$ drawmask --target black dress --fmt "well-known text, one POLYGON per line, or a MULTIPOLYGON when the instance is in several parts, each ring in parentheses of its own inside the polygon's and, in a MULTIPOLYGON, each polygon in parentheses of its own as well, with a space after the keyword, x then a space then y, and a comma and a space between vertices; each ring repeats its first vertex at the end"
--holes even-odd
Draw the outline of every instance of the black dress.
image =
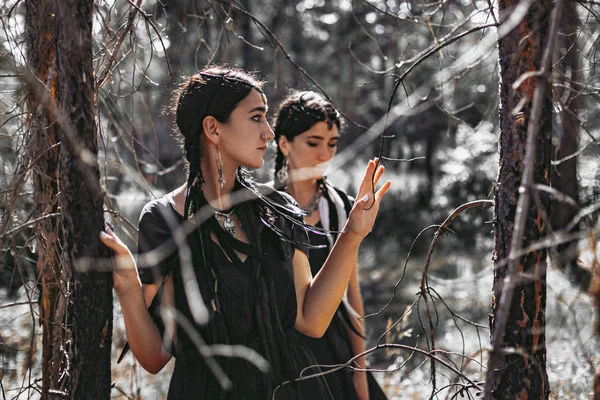
MULTIPOLYGON (((276 387, 274 399, 344 399, 346 395, 330 390, 322 378, 310 379, 279 386, 283 382, 297 378, 304 367, 316 364, 314 356, 300 341, 294 327, 297 311, 292 258, 296 246, 293 242, 306 242, 306 232, 301 227, 278 215, 269 214, 281 231, 278 236, 271 228, 263 226, 259 231, 258 251, 254 248, 241 264, 230 261, 218 244, 209 239, 208 250, 212 270, 198 260, 193 260, 194 271, 204 303, 211 313, 210 322, 204 326, 195 326, 191 333, 178 324, 176 343, 169 351, 176 357, 167 399, 270 399, 276 387), (193 338, 196 331, 207 345, 218 344, 241 345, 254 350, 270 363, 272 369, 266 375, 244 358, 219 356, 213 357, 234 385, 228 390, 223 390, 197 347, 198 341, 193 338), (265 293, 272 298, 270 306, 263 306, 265 293), (283 343, 265 343, 277 337, 283 343), (292 242, 280 238, 281 234, 290 238, 292 242), (259 323, 265 319, 276 323, 259 323), (274 333, 266 330, 283 330, 274 333)), ((176 309, 180 318, 192 321, 189 303, 185 294, 184 283, 173 237, 174 230, 188 223, 177 213, 166 196, 147 204, 141 213, 139 225, 139 272, 142 283, 155 283, 170 272, 173 277, 176 309)), ((291 197, 271 191, 268 198, 279 203, 292 202, 291 197)), ((200 246, 193 233, 186 238, 190 248, 200 246)), ((255 226, 261 226, 260 215, 254 215, 255 226)), ((160 319, 154 311, 155 320, 162 331, 160 319)))

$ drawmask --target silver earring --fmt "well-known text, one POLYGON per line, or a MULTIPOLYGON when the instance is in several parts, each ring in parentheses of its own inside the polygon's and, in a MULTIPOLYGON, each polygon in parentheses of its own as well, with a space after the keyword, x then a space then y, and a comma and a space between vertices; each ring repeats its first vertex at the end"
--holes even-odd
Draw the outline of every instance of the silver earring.
POLYGON ((225 180, 223 172, 223 165, 220 153, 218 147, 218 145, 215 145, 216 152, 217 156, 216 165, 217 163, 218 181, 221 188, 224 188, 225 184, 225 180))
POLYGON ((284 157, 284 160, 282 166, 277 172, 276 174, 279 181, 283 186, 287 186, 288 176, 288 161, 287 157, 284 157))

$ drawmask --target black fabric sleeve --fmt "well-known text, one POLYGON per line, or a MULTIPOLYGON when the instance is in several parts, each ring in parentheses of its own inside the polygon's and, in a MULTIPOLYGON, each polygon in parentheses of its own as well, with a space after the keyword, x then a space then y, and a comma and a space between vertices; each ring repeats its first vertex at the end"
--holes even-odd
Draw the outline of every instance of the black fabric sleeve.
POLYGON ((139 222, 138 253, 138 271, 142 284, 148 284, 159 283, 165 275, 171 271, 175 252, 175 246, 172 237, 172 231, 171 226, 178 226, 174 212, 169 210, 168 205, 155 201, 147 204, 142 211, 139 222))

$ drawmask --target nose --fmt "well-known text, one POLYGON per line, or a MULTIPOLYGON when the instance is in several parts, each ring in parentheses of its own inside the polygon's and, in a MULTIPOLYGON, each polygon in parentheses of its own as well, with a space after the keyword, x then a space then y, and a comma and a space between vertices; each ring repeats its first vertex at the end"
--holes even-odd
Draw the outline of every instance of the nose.
POLYGON ((330 157, 330 153, 327 145, 323 145, 325 146, 320 146, 319 153, 318 155, 319 161, 323 162, 328 161, 330 157))
POLYGON ((265 136, 267 141, 273 140, 275 136, 275 135, 269 123, 267 123, 267 128, 265 136))

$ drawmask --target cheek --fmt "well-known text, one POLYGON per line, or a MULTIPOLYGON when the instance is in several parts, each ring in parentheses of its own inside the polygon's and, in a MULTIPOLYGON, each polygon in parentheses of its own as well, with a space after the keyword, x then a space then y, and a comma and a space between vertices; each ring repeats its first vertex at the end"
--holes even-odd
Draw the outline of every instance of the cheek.
POLYGON ((334 157, 336 153, 337 147, 332 148, 328 149, 330 150, 329 152, 330 156, 330 160, 334 157))
POLYGON ((308 159, 309 157, 311 161, 317 160, 315 161, 319 162, 318 159, 322 159, 323 154, 323 150, 321 148, 317 147, 313 148, 309 148, 311 149, 306 153, 308 159))
POLYGON ((305 166, 311 163, 311 160, 314 158, 311 151, 310 147, 307 146, 303 148, 296 148, 291 151, 289 157, 290 161, 295 165, 299 167, 305 166))

